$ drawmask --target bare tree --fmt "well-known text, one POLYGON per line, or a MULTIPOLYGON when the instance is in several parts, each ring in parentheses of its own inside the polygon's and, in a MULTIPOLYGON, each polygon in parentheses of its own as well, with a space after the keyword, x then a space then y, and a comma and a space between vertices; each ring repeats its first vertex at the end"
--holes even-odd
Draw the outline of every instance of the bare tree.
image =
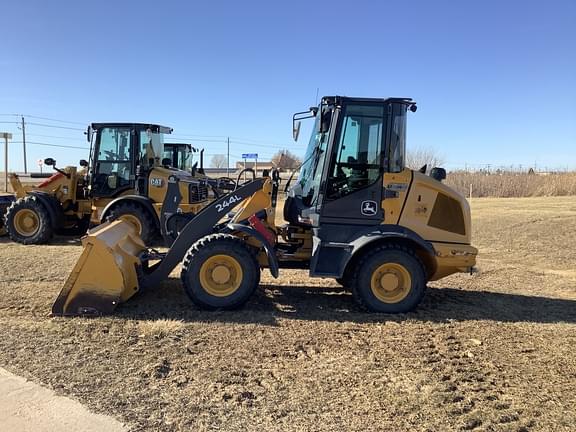
POLYGON ((441 166, 444 162, 444 157, 441 155, 434 149, 430 147, 417 147, 417 148, 407 151, 406 160, 406 166, 413 169, 418 170, 426 164, 428 173, 432 168, 441 166))
POLYGON ((289 170, 293 170, 299 167, 301 163, 301 159, 286 149, 278 151, 273 157, 271 161, 276 168, 280 169, 289 170))
POLYGON ((210 166, 214 168, 225 168, 227 164, 227 159, 226 155, 222 154, 214 154, 211 159, 210 166))

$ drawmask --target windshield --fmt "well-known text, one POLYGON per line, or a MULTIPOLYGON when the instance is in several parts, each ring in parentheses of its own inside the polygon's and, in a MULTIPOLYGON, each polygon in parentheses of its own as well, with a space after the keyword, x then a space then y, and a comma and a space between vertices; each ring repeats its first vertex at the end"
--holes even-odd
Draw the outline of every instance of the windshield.
MULTIPOLYGON (((324 133, 320 133, 321 111, 320 109, 316 118, 304 159, 298 179, 298 184, 301 186, 303 198, 308 198, 312 202, 318 193, 321 179, 329 132, 327 127, 324 133)), ((324 116, 329 116, 332 112, 325 112, 324 116)))
POLYGON ((164 152, 163 159, 170 159, 170 165, 175 168, 186 171, 191 171, 193 159, 191 147, 188 145, 173 145, 167 142, 164 147, 164 152))
POLYGON ((164 152, 164 133, 153 132, 149 129, 140 131, 140 154, 143 161, 148 163, 144 165, 159 165, 161 161, 160 159, 164 152))

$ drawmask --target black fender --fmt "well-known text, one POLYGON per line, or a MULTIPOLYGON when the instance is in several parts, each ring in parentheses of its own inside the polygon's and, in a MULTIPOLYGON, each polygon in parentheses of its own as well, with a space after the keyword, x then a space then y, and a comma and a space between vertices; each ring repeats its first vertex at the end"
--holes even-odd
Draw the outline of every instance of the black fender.
POLYGON ((139 195, 124 195, 113 200, 105 206, 100 219, 100 223, 104 223, 109 215, 111 209, 119 203, 129 201, 134 201, 140 204, 149 211, 152 216, 155 223, 156 228, 160 231, 160 222, 158 216, 150 199, 146 197, 139 195))
POLYGON ((355 239, 350 242, 351 250, 346 259, 342 268, 345 269, 349 263, 365 251, 367 246, 376 244, 374 242, 391 242, 412 247, 418 255, 424 262, 428 275, 433 274, 436 269, 435 250, 432 244, 413 231, 405 227, 394 225, 388 225, 384 224, 382 225, 372 226, 363 231, 359 232, 355 239))
POLYGON ((240 231, 249 235, 253 237, 261 243, 265 250, 268 258, 270 272, 274 278, 278 278, 279 274, 279 265, 277 257, 275 251, 273 247, 267 239, 259 232, 255 229, 250 226, 239 224, 228 224, 227 228, 232 231, 240 231))
POLYGON ((63 225, 63 211, 61 203, 57 200, 54 196, 42 191, 29 191, 28 194, 37 198, 44 206, 48 212, 50 217, 52 228, 55 230, 59 228, 63 225))

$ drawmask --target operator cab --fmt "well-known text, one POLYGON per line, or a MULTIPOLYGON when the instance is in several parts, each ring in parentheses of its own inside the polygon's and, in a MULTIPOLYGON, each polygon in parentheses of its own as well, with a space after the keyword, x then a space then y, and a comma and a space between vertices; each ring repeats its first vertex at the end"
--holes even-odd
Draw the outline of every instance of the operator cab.
POLYGON ((293 128, 296 140, 299 130, 299 120, 312 117, 316 119, 297 182, 289 192, 284 211, 285 221, 302 226, 318 227, 321 223, 355 225, 379 225, 383 219, 381 202, 384 198, 383 173, 398 173, 405 169, 406 125, 406 110, 416 111, 416 104, 409 98, 390 98, 384 99, 331 96, 322 98, 321 103, 307 112, 295 113, 293 128))
POLYGON ((115 197, 128 190, 136 188, 136 182, 139 177, 155 166, 160 166, 164 150, 164 135, 172 132, 171 128, 153 124, 131 123, 93 123, 88 127, 87 138, 91 145, 91 155, 89 180, 90 196, 95 197, 115 197))
POLYGON ((202 162, 203 149, 202 151, 190 144, 184 143, 165 143, 162 162, 162 165, 190 173, 194 176, 196 172, 202 173, 202 166, 198 169, 198 161, 194 162, 193 154, 199 152, 201 156, 200 161, 202 162))

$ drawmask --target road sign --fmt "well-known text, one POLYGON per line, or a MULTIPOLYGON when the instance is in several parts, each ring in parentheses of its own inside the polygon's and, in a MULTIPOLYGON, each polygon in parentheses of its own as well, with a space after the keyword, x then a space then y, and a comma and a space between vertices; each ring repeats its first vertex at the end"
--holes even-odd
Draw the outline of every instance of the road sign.
POLYGON ((258 154, 256 153, 245 153, 247 154, 242 154, 242 159, 258 159, 258 154))

